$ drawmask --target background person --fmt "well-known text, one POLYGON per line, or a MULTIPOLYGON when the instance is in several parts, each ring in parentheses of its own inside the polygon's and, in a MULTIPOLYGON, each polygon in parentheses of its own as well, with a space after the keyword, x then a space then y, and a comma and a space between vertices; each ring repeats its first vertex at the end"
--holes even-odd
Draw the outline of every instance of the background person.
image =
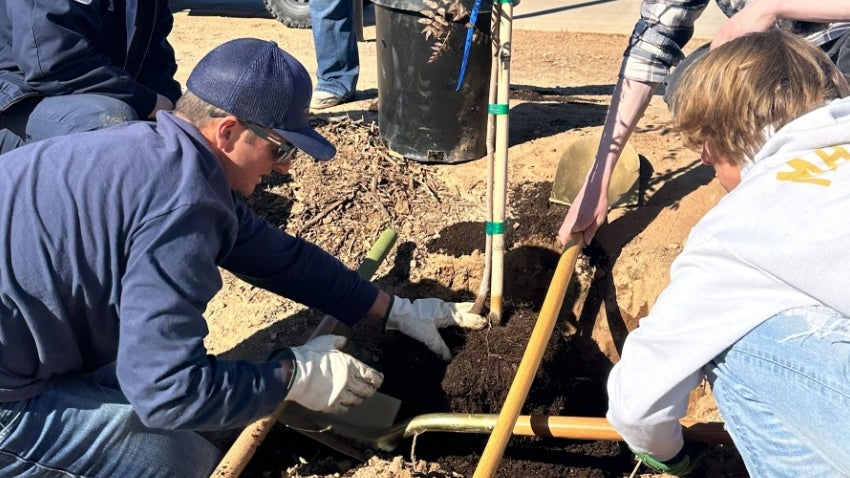
POLYGON ((641 460, 657 470, 679 476, 691 470, 699 451, 683 442, 679 420, 687 413, 689 392, 707 377, 727 428, 752 477, 814 477, 850 475, 850 452, 845 441, 850 429, 850 386, 846 369, 850 359, 850 296, 846 291, 850 272, 850 259, 845 246, 850 227, 845 219, 850 197, 850 84, 825 53, 797 35, 773 29, 740 37, 714 49, 687 69, 671 100, 674 122, 689 145, 702 149, 702 161, 712 166, 728 194, 697 223, 671 269, 669 283, 648 315, 626 339, 620 361, 613 368, 608 381, 609 408, 607 418, 641 460))
POLYGON ((354 98, 360 69, 359 55, 356 36, 354 29, 354 18, 353 1, 363 0, 310 0, 309 7, 312 25, 312 31, 317 60, 317 83, 309 107, 314 110, 326 109, 349 101, 354 98))
POLYGON ((130 120, 153 119, 158 110, 171 110, 181 93, 180 85, 173 77, 177 68, 174 51, 167 39, 174 20, 167 0, 69 0, 54 2, 35 2, 31 0, 4 0, 0 12, 0 153, 7 152, 28 142, 68 133, 93 130, 130 120))
MULTIPOLYGON (((695 23, 708 4, 708 0, 643 0, 641 7, 641 16, 632 32, 607 114, 598 151, 583 185, 572 202, 558 233, 560 241, 565 244, 573 232, 583 231, 586 244, 590 242, 599 227, 606 222, 609 208, 607 193, 611 175, 623 149, 650 102, 658 84, 668 83, 668 90, 676 89, 669 72, 684 58, 682 49, 692 37, 695 23)), ((792 0, 716 0, 721 9, 730 19, 721 26, 712 44, 716 46, 748 32, 762 31, 775 27, 793 32, 822 48, 844 73, 850 73, 850 23, 845 23, 850 17, 850 3, 842 0, 827 0, 816 2, 799 2, 792 0)), ((673 72, 678 75, 684 68, 684 62, 673 72)), ((694 53, 698 55, 706 51, 707 47, 694 53)))
POLYGON ((316 308, 350 325, 366 317, 386 320, 387 329, 396 329, 422 342, 447 360, 452 356, 436 329, 451 325, 480 328, 487 322, 481 316, 463 312, 472 304, 454 304, 431 298, 412 301, 385 293, 315 245, 294 237, 257 217, 239 197, 250 194, 265 174, 288 171, 295 147, 323 161, 332 158, 336 149, 309 126, 307 110, 312 84, 304 66, 272 42, 240 38, 221 45, 202 58, 187 80, 188 91, 178 101, 175 113, 159 111, 156 122, 133 122, 102 130, 47 139, 14 150, 0 166, 0 253, 8 259, 0 262, 0 470, 0 476, 17 476, 48 468, 76 476, 209 476, 219 459, 219 451, 194 432, 241 427, 271 412, 284 398, 318 411, 340 412, 369 396, 381 385, 382 375, 341 351, 344 338, 324 335, 263 362, 223 360, 207 353, 203 342, 209 330, 202 313, 222 285, 219 266, 252 284, 316 308))

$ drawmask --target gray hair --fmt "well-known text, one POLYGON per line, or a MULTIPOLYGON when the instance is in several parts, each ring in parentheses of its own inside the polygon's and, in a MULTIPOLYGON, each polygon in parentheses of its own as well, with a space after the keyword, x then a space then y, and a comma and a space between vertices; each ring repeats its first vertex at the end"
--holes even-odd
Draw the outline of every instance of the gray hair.
POLYGON ((187 119, 194 125, 199 128, 203 128, 209 123, 212 118, 227 116, 229 113, 203 100, 190 91, 186 91, 177 101, 175 107, 175 113, 179 113, 187 119))

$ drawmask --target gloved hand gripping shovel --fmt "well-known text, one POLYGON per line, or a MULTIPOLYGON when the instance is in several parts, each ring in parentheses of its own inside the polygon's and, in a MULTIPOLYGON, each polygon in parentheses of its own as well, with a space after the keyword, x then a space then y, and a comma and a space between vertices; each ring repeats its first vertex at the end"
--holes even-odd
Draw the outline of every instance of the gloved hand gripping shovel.
MULTIPOLYGON (((271 414, 257 420, 243 430, 221 461, 211 476, 217 478, 234 478, 239 476, 245 468, 259 446, 268 434, 274 424, 282 417, 293 422, 293 428, 300 431, 305 425, 300 413, 311 412, 293 402, 282 401, 271 414)), ((401 402, 397 399, 378 392, 364 402, 336 418, 356 425, 371 424, 382 428, 393 423, 401 402)), ((383 232, 358 269, 358 274, 370 280, 393 246, 397 237, 396 231, 388 229, 383 232)), ((325 316, 321 322, 313 332, 308 341, 316 337, 329 334, 346 335, 345 325, 330 316, 325 316)), ((357 449, 346 445, 329 434, 315 435, 307 434, 312 437, 347 454, 359 453, 357 449)))

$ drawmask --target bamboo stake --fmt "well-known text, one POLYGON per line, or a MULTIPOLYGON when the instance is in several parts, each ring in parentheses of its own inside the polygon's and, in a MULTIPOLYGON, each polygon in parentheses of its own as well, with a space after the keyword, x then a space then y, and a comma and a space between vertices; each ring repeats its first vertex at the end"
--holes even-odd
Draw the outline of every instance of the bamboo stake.
POLYGON ((486 135, 487 161, 486 217, 485 238, 485 261, 481 281, 471 312, 481 315, 489 291, 492 259, 492 237, 489 226, 493 221, 493 192, 495 137, 495 122, 496 116, 492 109, 496 102, 497 94, 497 81, 499 65, 498 60, 498 37, 501 9, 500 4, 494 2, 492 6, 491 15, 491 62, 488 105, 488 117, 486 135))
POLYGON ((493 476, 512 432, 544 353, 561 308, 566 292, 583 240, 583 233, 574 233, 570 242, 560 258, 541 308, 540 313, 518 368, 517 372, 495 426, 472 478, 489 478, 493 476))
POLYGON ((496 150, 494 169, 494 218, 491 224, 493 237, 492 254, 490 321, 498 324, 502 324, 502 313, 505 231, 505 216, 507 185, 507 167, 508 147, 510 70, 513 5, 510 0, 497 0, 501 5, 499 17, 499 68, 497 76, 497 109, 495 140, 496 150))
MULTIPOLYGON (((248 425, 240 434, 211 475, 212 478, 238 478, 246 467, 256 451, 284 411, 288 402, 282 400, 272 413, 261 418, 248 425)), ((386 229, 372 247, 358 269, 360 275, 368 280, 372 277, 396 241, 397 235, 393 229, 386 229)), ((331 333, 338 326, 339 322, 327 314, 313 332, 308 341, 318 336, 331 333)))

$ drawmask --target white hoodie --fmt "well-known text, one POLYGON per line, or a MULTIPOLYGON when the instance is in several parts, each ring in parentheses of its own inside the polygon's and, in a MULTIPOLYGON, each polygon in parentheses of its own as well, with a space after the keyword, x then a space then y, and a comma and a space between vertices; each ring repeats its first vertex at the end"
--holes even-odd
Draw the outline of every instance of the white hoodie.
POLYGON ((824 305, 850 317, 850 162, 850 98, 836 100, 789 123, 772 136, 742 173, 741 183, 727 195, 693 228, 680 256, 672 264, 670 285, 662 292, 650 313, 626 339, 621 359, 614 367, 608 381, 609 410, 606 416, 632 449, 665 461, 675 455, 683 444, 679 421, 687 411, 689 392, 702 381, 702 367, 765 320, 788 308, 824 305))

